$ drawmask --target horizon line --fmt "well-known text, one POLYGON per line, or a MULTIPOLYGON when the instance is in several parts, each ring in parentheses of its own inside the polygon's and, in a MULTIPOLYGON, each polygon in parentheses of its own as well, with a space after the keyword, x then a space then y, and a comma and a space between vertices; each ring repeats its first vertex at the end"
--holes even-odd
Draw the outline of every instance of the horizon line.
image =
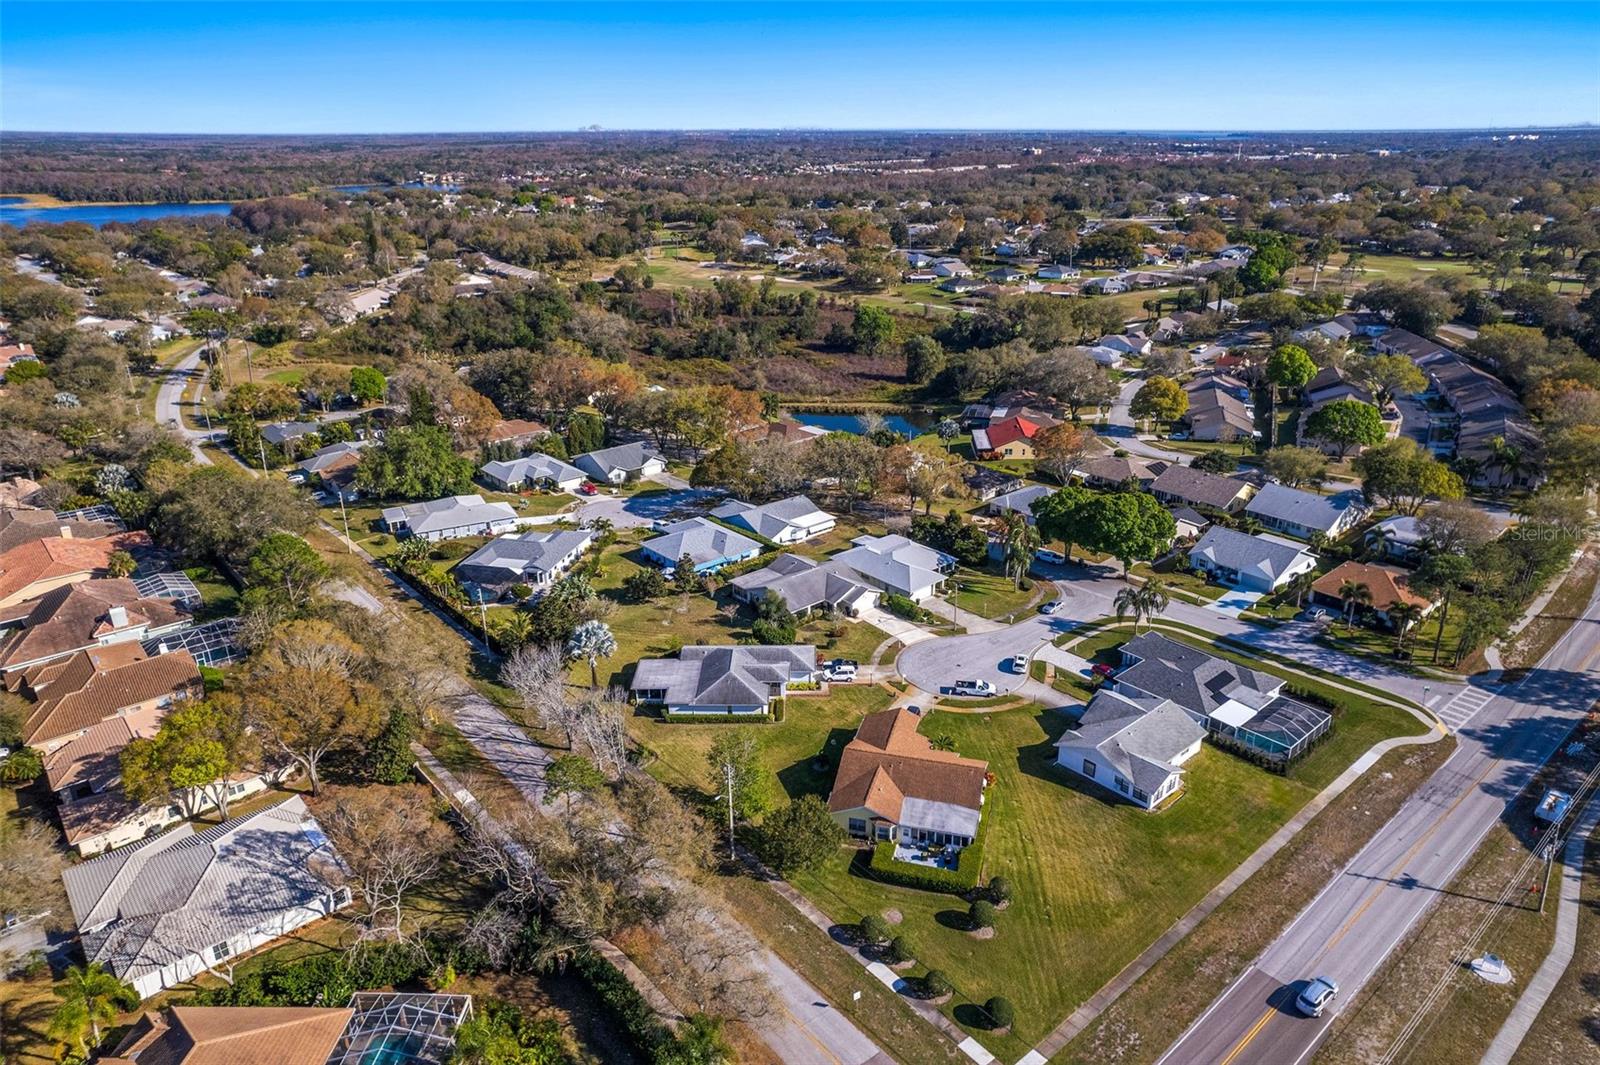
POLYGON ((1372 134, 1514 132, 1549 132, 1600 130, 1600 122, 1585 120, 1576 122, 1446 126, 1374 127, 1293 127, 1259 128, 1237 127, 1190 128, 1120 127, 892 126, 835 126, 625 127, 583 126, 551 129, 371 130, 299 131, 225 131, 197 130, 145 131, 14 129, 0 128, 0 136, 229 137, 528 136, 583 133, 651 133, 664 134, 739 133, 1054 134, 1088 134, 1134 136, 1213 135, 1246 136, 1302 134, 1372 134))

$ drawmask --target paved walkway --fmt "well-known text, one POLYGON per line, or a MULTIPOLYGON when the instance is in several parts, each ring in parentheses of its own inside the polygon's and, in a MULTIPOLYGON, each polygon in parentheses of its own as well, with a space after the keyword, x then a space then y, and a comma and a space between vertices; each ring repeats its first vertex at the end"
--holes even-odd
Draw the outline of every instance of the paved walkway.
POLYGON ((1398 747, 1436 742, 1443 735, 1435 730, 1419 735, 1387 739, 1373 746, 1308 803, 1159 938, 1045 1037, 1022 1062, 1044 1062, 1058 1053, 1199 924, 1282 849, 1331 802, 1370 769, 1388 751, 1398 747))
POLYGON ((1482 1059, 1479 1065, 1508 1065, 1518 1048, 1567 969, 1575 953, 1582 894, 1586 847, 1591 834, 1600 823, 1600 801, 1590 800, 1574 824, 1563 853, 1555 940, 1548 955, 1533 976, 1482 1059))

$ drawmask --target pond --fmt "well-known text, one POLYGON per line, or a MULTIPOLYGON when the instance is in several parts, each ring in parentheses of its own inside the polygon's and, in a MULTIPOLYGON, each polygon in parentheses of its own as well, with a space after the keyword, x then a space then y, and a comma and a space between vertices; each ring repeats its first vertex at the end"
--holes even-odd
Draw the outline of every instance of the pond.
POLYGON ((85 222, 98 228, 108 223, 130 223, 144 220, 177 216, 225 215, 231 211, 232 205, 228 203, 96 204, 69 204, 38 206, 30 205, 24 196, 0 196, 0 223, 21 226, 34 222, 41 223, 85 222))
MULTIPOLYGON (((790 416, 800 424, 819 427, 832 432, 845 432, 858 434, 863 431, 861 416, 857 414, 838 413, 790 412, 790 416)), ((931 430, 936 420, 924 412, 910 411, 882 415, 886 427, 905 436, 914 437, 931 430)))

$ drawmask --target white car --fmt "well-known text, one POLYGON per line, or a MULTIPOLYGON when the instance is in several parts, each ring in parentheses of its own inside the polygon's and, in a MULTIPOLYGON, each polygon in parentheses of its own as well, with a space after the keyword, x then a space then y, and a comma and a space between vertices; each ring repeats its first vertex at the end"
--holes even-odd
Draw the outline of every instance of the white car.
POLYGON ((1010 667, 1012 672, 1018 674, 1026 674, 1029 664, 1029 656, 1025 654, 1017 654, 1012 657, 1010 661, 1010 667))
POLYGON ((1051 600, 1041 605, 1039 611, 1042 615, 1049 616, 1055 614, 1059 609, 1061 605, 1060 600, 1051 600))
POLYGON ((841 665, 828 670, 825 676, 828 681, 846 683, 853 682, 857 675, 857 667, 853 665, 841 665))
POLYGON ((1336 983, 1327 977, 1317 977, 1309 982, 1296 998, 1295 1005, 1300 1012, 1309 1017, 1320 1017, 1338 993, 1339 989, 1336 983))
POLYGON ((996 689, 991 682, 981 680, 964 680, 956 682, 952 687, 953 693, 958 696, 987 696, 995 694, 996 689))
POLYGON ((1064 564, 1066 560, 1063 553, 1049 549, 1040 549, 1035 552, 1035 560, 1040 562, 1059 565, 1064 564))

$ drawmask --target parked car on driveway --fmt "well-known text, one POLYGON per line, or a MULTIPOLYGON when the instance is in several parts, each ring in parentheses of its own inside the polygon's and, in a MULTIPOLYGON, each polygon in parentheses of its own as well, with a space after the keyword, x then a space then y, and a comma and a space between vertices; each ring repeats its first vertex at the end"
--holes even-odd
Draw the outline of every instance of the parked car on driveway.
POLYGON ((578 492, 585 496, 595 496, 598 492, 598 487, 591 482, 585 481, 579 487, 578 492))
POLYGON ((992 683, 986 680, 958 680, 952 687, 953 693, 958 696, 987 696, 995 694, 996 689, 992 683))
POLYGON ((858 670, 858 664, 852 661, 840 660, 835 660, 826 666, 824 676, 831 682, 841 682, 846 683, 853 682, 856 678, 858 670))
POLYGON ((1320 1017, 1338 993, 1339 989, 1336 983, 1327 977, 1317 977, 1309 982, 1296 998, 1295 1005, 1300 1012, 1309 1017, 1320 1017))
POLYGON ((1108 678, 1115 672, 1115 667, 1108 663, 1096 663, 1091 668, 1091 672, 1095 675, 1101 677, 1108 678))

